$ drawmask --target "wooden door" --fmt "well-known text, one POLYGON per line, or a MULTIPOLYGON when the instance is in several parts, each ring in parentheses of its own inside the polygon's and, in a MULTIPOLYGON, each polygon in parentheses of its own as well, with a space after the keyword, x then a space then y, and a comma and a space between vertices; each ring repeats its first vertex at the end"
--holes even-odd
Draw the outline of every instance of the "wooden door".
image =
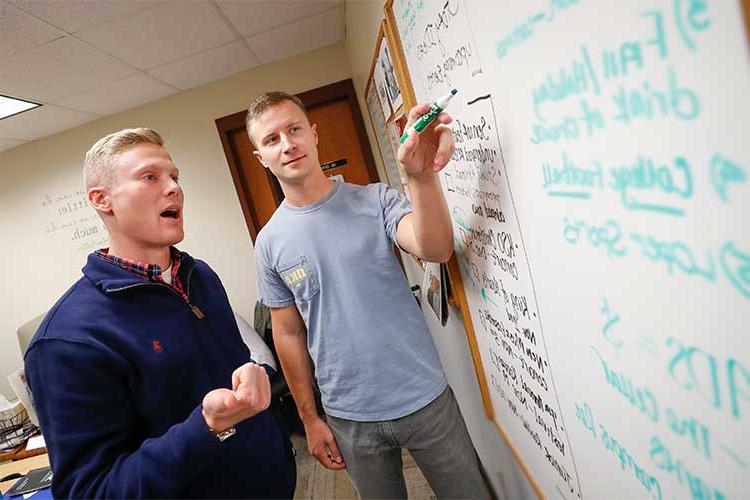
MULTIPOLYGON (((319 158, 326 176, 341 175, 347 183, 368 184, 379 180, 359 107, 351 80, 346 80, 302 93, 297 95, 306 106, 312 123, 316 123, 319 137, 319 158)), ((253 243, 258 232, 269 219, 284 197, 278 182, 271 172, 262 166, 252 153, 253 147, 248 138, 245 127, 246 110, 216 120, 216 124, 245 218, 253 243)))

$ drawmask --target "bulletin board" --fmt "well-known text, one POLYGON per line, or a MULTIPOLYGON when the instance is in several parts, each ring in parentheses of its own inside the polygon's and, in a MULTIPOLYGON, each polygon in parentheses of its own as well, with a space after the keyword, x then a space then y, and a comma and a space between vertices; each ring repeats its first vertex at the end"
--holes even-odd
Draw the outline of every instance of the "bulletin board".
MULTIPOLYGON (((389 121, 394 114, 393 109, 394 100, 390 98, 382 68, 381 59, 383 52, 382 48, 386 45, 385 30, 385 22, 382 22, 379 31, 365 93, 365 98, 368 112, 375 134, 379 152, 384 165, 387 178, 387 185, 404 193, 404 177, 396 160, 397 142, 395 148, 393 143, 394 126, 389 121)), ((402 100, 398 100, 396 109, 400 110, 402 100)))

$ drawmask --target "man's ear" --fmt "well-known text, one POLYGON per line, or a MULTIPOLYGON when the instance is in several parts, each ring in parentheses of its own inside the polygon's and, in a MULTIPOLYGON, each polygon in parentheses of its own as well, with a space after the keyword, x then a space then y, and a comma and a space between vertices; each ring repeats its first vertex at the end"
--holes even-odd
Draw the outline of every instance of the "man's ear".
POLYGON ((112 212, 109 190, 106 188, 99 186, 98 187, 94 187, 88 190, 87 195, 90 205, 99 212, 105 214, 111 214, 112 212))
POLYGON ((265 168, 269 168, 268 167, 266 163, 262 158, 262 155, 258 152, 260 151, 255 150, 254 152, 253 150, 253 154, 258 160, 265 168))
POLYGON ((313 123, 311 126, 312 131, 315 138, 315 143, 317 147, 318 144, 318 138, 317 127, 317 123, 313 123))

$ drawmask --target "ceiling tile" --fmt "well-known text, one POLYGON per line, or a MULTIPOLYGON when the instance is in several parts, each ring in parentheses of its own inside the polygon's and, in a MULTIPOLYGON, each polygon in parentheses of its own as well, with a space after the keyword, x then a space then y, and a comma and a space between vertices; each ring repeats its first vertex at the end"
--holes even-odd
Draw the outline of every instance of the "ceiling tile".
POLYGON ((8 139, 0 137, 0 152, 9 150, 16 147, 29 141, 24 141, 12 139, 8 139))
POLYGON ((263 63, 268 63, 339 42, 345 38, 344 13, 342 8, 336 8, 329 11, 247 38, 248 45, 263 63))
POLYGON ((139 73, 107 85, 66 98, 55 103, 64 107, 102 115, 112 114, 147 103, 177 92, 177 90, 144 74, 139 73))
POLYGON ((214 7, 205 1, 192 0, 172 2, 141 12, 136 15, 101 24, 78 34, 80 38, 125 61, 141 69, 148 69, 192 55, 228 43, 237 37, 214 7))
POLYGON ((41 45, 52 40, 63 37, 65 33, 6 3, 0 1, 0 59, 6 58, 41 45))
POLYGON ((257 66, 259 62, 247 47, 244 41, 240 40, 196 55, 190 56, 182 60, 159 67, 149 71, 150 74, 163 81, 184 90, 212 81, 227 77, 231 75, 257 66))
POLYGON ((98 118, 98 115, 65 109, 52 105, 46 105, 5 119, 0 120, 0 137, 10 137, 17 139, 33 140, 69 129, 98 118))
POLYGON ((248 36, 320 13, 333 8, 342 4, 344 0, 288 0, 284 1, 272 0, 265 0, 249 2, 245 0, 217 0, 217 4, 240 34, 244 36, 248 36))
POLYGON ((120 79, 137 70, 96 49, 72 37, 67 37, 46 44, 37 48, 4 60, 0 66, 0 92, 34 101, 49 102, 120 79))
POLYGON ((81 0, 7 0, 21 9, 69 33, 73 33, 96 24, 157 6, 163 2, 157 1, 111 0, 103 1, 81 0))

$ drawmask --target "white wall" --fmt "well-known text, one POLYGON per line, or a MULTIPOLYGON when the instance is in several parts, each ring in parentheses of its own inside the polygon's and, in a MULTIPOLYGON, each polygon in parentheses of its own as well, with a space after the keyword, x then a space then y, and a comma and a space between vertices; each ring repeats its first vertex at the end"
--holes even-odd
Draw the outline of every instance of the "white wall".
POLYGON ((47 310, 78 277, 90 249, 82 246, 107 246, 101 240, 105 234, 93 210, 87 207, 64 213, 67 207, 75 208, 82 195, 75 192, 82 189, 81 165, 84 153, 101 136, 124 127, 147 126, 158 130, 165 139, 167 147, 181 171, 181 180, 186 194, 185 215, 186 237, 180 248, 208 262, 220 276, 236 311, 251 321, 256 298, 254 255, 251 242, 215 125, 214 119, 243 110, 255 95, 268 90, 281 90, 296 93, 351 77, 348 56, 342 43, 252 70, 163 99, 0 154, 0 232, 3 238, 0 253, 4 286, 0 287, 0 392, 9 398, 14 398, 5 376, 23 365, 16 337, 17 327, 47 310), (76 227, 60 227, 74 222, 81 229, 99 225, 100 234, 74 240, 76 227), (58 229, 50 232, 52 222, 58 229))
MULTIPOLYGON (((536 495, 512 456, 510 450, 493 424, 486 418, 463 323, 458 309, 451 307, 449 319, 445 327, 441 326, 433 314, 426 314, 427 321, 438 349, 445 372, 454 391, 479 457, 489 476, 496 494, 501 498, 515 499, 536 498, 536 495)), ((351 64, 352 77, 362 110, 367 110, 364 96, 380 22, 384 18, 383 1, 348 0, 346 11, 347 40, 346 46, 351 64)), ((421 284, 423 272, 410 256, 404 255, 404 262, 411 284, 421 284)), ((371 144, 376 144, 369 119, 365 119, 371 144)), ((378 168, 382 173, 382 160, 375 151, 378 168)))

